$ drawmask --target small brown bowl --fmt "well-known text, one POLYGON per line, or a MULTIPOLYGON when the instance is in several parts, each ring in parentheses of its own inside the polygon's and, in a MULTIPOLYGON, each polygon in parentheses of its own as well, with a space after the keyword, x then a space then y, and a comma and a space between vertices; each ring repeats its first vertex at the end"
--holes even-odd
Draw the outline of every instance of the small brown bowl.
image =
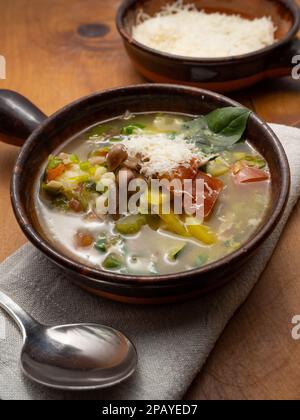
POLYGON ((4 139, 8 142, 12 135, 14 144, 24 144, 13 171, 11 193, 12 202, 16 217, 24 233, 35 246, 55 263, 62 268, 67 276, 78 285, 96 294, 120 301, 134 303, 162 303, 176 301, 194 297, 221 286, 238 275, 239 271, 270 235, 276 226, 284 210, 289 193, 290 181, 289 165, 284 151, 278 139, 268 125, 252 113, 249 120, 246 134, 251 144, 262 154, 269 164, 272 180, 272 201, 267 215, 256 233, 241 249, 217 262, 196 270, 169 275, 148 277, 116 274, 88 267, 65 255, 45 233, 37 218, 34 203, 34 183, 49 154, 71 137, 82 130, 102 121, 122 115, 127 109, 134 113, 141 112, 159 112, 184 113, 193 115, 206 114, 219 107, 241 105, 218 94, 199 89, 170 85, 141 85, 100 92, 80 99, 64 108, 48 118, 25 98, 11 91, 0 91, 0 133, 5 135, 4 139))
POLYGON ((119 9, 116 19, 117 27, 122 37, 128 54, 137 70, 148 80, 154 82, 183 84, 212 90, 220 92, 227 92, 247 87, 256 83, 266 78, 291 75, 293 66, 292 61, 293 57, 300 54, 300 40, 295 38, 300 26, 300 15, 299 8, 293 0, 184 0, 185 3, 194 3, 198 9, 208 12, 220 12, 228 14, 237 14, 250 19, 266 16, 271 16, 277 28, 276 36, 277 42, 273 45, 249 54, 218 59, 200 58, 191 58, 167 54, 147 47, 132 39, 132 28, 136 23, 138 14, 142 9, 150 16, 155 15, 164 5, 169 4, 171 0, 125 0, 119 9))

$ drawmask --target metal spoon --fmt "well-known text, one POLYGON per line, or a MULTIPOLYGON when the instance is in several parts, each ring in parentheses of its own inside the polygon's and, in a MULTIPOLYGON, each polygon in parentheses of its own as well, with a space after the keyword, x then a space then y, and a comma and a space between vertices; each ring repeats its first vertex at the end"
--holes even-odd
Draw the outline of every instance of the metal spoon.
POLYGON ((22 331, 24 340, 21 356, 21 368, 25 375, 32 380, 47 387, 64 390, 92 390, 110 387, 120 383, 131 376, 135 371, 137 364, 137 353, 132 343, 121 333, 111 328, 95 324, 84 324, 66 325, 54 327, 46 327, 38 323, 6 295, 0 291, 0 305, 16 322, 22 331))

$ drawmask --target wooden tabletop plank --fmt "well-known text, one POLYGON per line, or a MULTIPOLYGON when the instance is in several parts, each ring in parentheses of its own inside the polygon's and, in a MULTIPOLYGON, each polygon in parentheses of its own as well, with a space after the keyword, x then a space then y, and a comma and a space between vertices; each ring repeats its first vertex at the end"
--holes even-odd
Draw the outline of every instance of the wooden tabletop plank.
MULTIPOLYGON (((13 89, 27 96, 48 115, 73 100, 95 91, 117 86, 145 82, 133 69, 126 55, 114 25, 114 17, 120 0, 32 0, 12 0, 1 7, 0 22, 1 31, 0 52, 7 59, 7 81, 0 80, 0 88, 13 89), (94 40, 81 37, 77 30, 81 24, 101 22, 110 26, 110 32, 102 39, 94 40)), ((237 313, 226 329, 203 371, 192 386, 186 398, 209 399, 282 399, 299 398, 300 372, 300 344, 291 339, 290 322, 293 315, 300 312, 300 284, 298 277, 300 270, 300 260, 297 253, 300 248, 300 204, 293 215, 270 264, 259 283, 246 303, 237 313)), ((300 126, 300 83, 289 78, 264 82, 245 91, 230 95, 253 109, 267 121, 300 126)), ((9 200, 9 179, 18 152, 16 148, 0 144, 0 261, 2 261, 26 241, 15 221, 9 200)))

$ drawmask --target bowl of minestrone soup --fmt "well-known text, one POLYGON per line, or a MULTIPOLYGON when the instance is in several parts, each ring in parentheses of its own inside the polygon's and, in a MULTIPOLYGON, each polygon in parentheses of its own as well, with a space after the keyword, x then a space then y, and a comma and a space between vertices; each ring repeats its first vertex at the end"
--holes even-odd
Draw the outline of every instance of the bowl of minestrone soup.
POLYGON ((5 103, 5 134, 21 138, 26 137, 25 133, 15 129, 16 124, 9 124, 13 118, 21 121, 29 115, 36 115, 36 124, 21 150, 12 178, 12 201, 18 222, 31 242, 65 272, 66 276, 81 287, 101 296, 129 303, 163 303, 193 298, 219 287, 235 277, 237 281, 239 272, 275 229, 284 210, 289 193, 290 179, 289 165, 284 151, 279 141, 268 125, 248 109, 229 99, 208 91, 171 85, 140 85, 96 93, 75 102, 47 118, 25 99, 12 92, 0 92, 0 102, 5 103), (15 115, 16 104, 25 111, 21 114, 15 115))

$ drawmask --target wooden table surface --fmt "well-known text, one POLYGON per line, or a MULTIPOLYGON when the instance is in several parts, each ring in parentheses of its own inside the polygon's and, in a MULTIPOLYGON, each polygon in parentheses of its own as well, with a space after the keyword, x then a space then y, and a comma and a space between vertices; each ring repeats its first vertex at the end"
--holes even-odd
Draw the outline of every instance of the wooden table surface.
MULTIPOLYGON (((115 0, 0 0, 1 11, 0 18, 0 55, 5 56, 7 63, 7 81, 0 80, 0 88, 13 89, 27 96, 45 112, 49 114, 80 96, 105 88, 144 82, 131 66, 114 26, 114 17, 120 1, 115 0), (81 24, 104 22, 110 27, 110 32, 103 38, 95 40, 81 37, 76 30, 81 24)), ((271 262, 251 296, 230 322, 203 370, 191 388, 186 398, 204 399, 298 399, 300 395, 300 343, 292 340, 290 323, 293 315, 300 314, 300 260, 299 256, 300 242, 300 205, 297 206, 271 262)), ((267 121, 287 124, 300 127, 300 82, 284 79, 265 82, 244 92, 232 94, 231 96, 249 106, 267 121)), ((16 223, 11 210, 9 198, 9 179, 18 152, 16 148, 0 144, 0 262, 25 243, 25 239, 16 223)))

